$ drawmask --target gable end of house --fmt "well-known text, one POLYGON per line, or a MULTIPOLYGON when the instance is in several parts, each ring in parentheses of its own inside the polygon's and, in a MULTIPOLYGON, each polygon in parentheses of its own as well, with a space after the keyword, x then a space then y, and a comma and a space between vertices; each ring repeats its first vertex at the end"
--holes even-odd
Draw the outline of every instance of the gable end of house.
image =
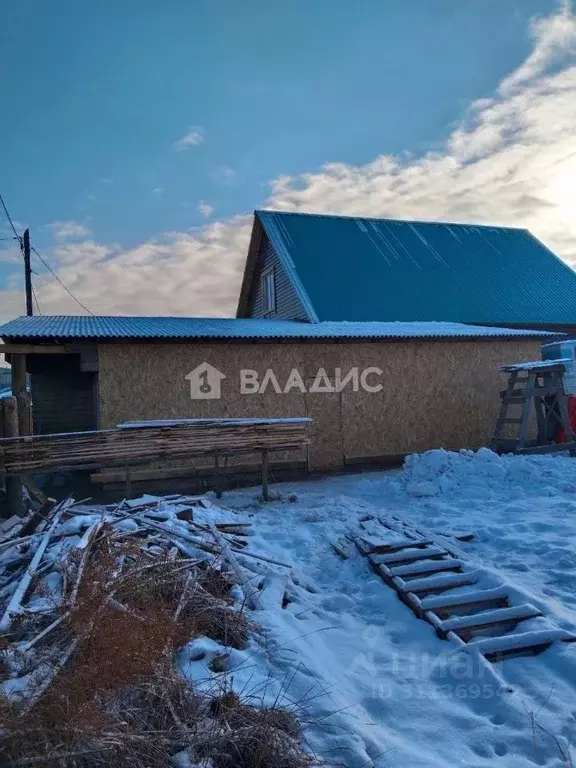
POLYGON ((316 320, 305 305, 283 259, 269 238, 257 215, 255 217, 237 313, 237 318, 265 318, 311 322, 316 320))

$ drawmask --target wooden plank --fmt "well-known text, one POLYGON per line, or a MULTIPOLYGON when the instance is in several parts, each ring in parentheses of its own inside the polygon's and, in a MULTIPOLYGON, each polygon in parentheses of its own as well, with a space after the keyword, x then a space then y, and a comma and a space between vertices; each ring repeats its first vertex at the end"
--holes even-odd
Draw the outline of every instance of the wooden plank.
POLYGON ((423 548, 433 543, 431 539, 407 539, 389 543, 383 542, 379 544, 375 543, 361 536, 361 543, 366 545, 365 550, 367 554, 389 554, 410 548, 423 548))
POLYGON ((507 649, 503 651, 496 651, 483 654, 485 659, 493 664, 508 658, 523 656, 533 656, 538 655, 548 649, 552 645, 552 641, 548 642, 538 643, 530 643, 525 646, 517 648, 507 649))
POLYGON ((426 595, 444 592, 462 586, 467 586, 477 583, 479 574, 475 571, 465 573, 446 575, 445 579, 433 577, 424 578, 415 582, 407 582, 403 588, 420 598, 426 595))
POLYGON ((0 345, 0 354, 28 355, 39 354, 73 354, 73 350, 71 345, 43 345, 6 343, 0 345))
POLYGON ((441 618, 445 618, 462 613, 492 608, 499 608, 506 607, 510 604, 506 588, 496 588, 491 590, 480 590, 472 594, 446 595, 425 598, 421 602, 423 610, 432 610, 441 618))
POLYGON ((429 547, 422 549, 414 548, 413 553, 406 549, 395 553, 379 555, 375 555, 370 558, 377 564, 384 564, 390 567, 393 565, 400 565, 426 559, 435 560, 442 557, 446 557, 447 553, 445 549, 438 547, 429 547))
MULTIPOLYGON (((132 474, 132 482, 173 479, 195 476, 204 476, 211 470, 208 465, 199 465, 195 463, 166 468, 153 468, 133 469, 132 474)), ((91 482, 96 484, 119 483, 125 483, 126 477, 125 467, 120 469, 106 470, 91 474, 90 478, 91 482)), ((269 461, 270 471, 306 470, 307 466, 306 461, 279 461, 269 461)), ((244 463, 238 465, 238 471, 245 473, 255 473, 261 470, 261 463, 244 463)))
POLYGON ((269 492, 268 488, 269 484, 269 457, 267 451, 262 451, 262 498, 264 502, 269 501, 269 492))
POLYGON ((460 572, 464 564, 461 560, 449 558, 449 559, 426 563, 427 562, 414 563, 407 565, 389 568, 392 576, 401 576, 405 582, 407 577, 422 578, 433 573, 452 572, 460 572))
POLYGON ((517 453, 522 455, 541 454, 546 454, 567 451, 572 451, 576 450, 576 442, 572 442, 570 443, 555 443, 547 445, 535 445, 518 449, 517 453))
POLYGON ((132 463, 143 463, 170 458, 187 458, 194 456, 233 455, 237 453, 260 453, 264 451, 279 451, 300 448, 309 442, 305 432, 309 420, 278 420, 273 423, 261 423, 242 420, 235 424, 225 420, 220 423, 171 424, 167 426, 140 426, 134 429, 122 429, 4 439, 0 440, 0 463, 9 473, 30 472, 64 466, 104 464, 127 466, 132 463))
POLYGON ((495 627, 510 629, 525 620, 542 616, 541 612, 533 606, 524 603, 524 605, 501 608, 494 610, 482 611, 472 615, 452 618, 442 621, 438 628, 440 633, 445 635, 451 631, 458 635, 461 639, 467 642, 478 632, 495 627))

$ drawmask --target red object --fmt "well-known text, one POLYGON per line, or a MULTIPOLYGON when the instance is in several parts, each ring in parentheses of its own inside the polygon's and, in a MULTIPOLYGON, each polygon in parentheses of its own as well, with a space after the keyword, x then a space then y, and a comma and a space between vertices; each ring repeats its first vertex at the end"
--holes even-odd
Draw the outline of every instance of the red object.
MULTIPOLYGON (((567 405, 569 418, 569 422, 572 430, 575 435, 576 433, 576 395, 567 395, 567 405)), ((566 442, 565 439, 564 431, 560 426, 556 433, 555 440, 559 443, 566 442)))

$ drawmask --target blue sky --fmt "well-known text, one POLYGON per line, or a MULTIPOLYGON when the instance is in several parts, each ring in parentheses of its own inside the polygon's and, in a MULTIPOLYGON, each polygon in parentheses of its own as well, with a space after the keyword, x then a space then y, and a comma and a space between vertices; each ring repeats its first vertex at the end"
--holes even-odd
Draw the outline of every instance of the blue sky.
MULTIPOLYGON (((292 178, 291 200, 277 200, 280 206, 317 209, 322 200, 307 200, 306 193, 328 162, 351 168, 368 167, 379 157, 393 157, 408 165, 437 152, 444 156, 472 103, 493 96, 504 80, 528 61, 543 39, 530 33, 533 17, 553 18, 559 5, 543 0, 366 0, 351 4, 333 0, 247 1, 182 0, 81 3, 69 1, 24 0, 13 4, 4 3, 0 12, 0 62, 5 75, 2 89, 4 112, 0 150, 0 188, 18 225, 31 227, 34 243, 84 295, 88 295, 96 311, 141 311, 130 292, 108 307, 102 290, 82 285, 82 274, 132 253, 131 266, 142 263, 143 251, 167 242, 171 252, 156 253, 158 264, 178 257, 191 286, 210 269, 208 253, 191 266, 181 249, 221 237, 220 227, 234 226, 234 216, 248 213, 269 199, 285 175, 292 178)), ((19 284, 19 264, 0 257, 0 290, 4 288, 6 308, 19 284)), ((222 280, 238 270, 238 256, 226 263, 226 247, 243 245, 245 234, 234 232, 229 243, 211 256, 220 263, 222 280)), ((53 298, 48 287, 45 292, 50 311, 71 311, 65 296, 53 298)), ((153 263, 147 255, 145 281, 154 279, 153 263)), ((172 311, 189 314, 199 313, 185 302, 172 311)), ((565 48, 560 62, 551 56, 556 71, 565 67, 565 48)), ((154 302, 154 312, 170 313, 170 308, 154 302)), ((352 212, 362 213, 363 204, 351 202, 352 212)))

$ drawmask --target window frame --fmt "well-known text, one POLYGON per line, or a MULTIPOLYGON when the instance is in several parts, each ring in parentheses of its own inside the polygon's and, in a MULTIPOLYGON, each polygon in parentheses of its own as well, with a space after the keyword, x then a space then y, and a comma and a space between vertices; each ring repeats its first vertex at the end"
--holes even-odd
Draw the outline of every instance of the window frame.
POLYGON ((276 290, 275 271, 274 266, 263 271, 261 275, 262 299, 263 314, 268 315, 276 312, 276 290))

